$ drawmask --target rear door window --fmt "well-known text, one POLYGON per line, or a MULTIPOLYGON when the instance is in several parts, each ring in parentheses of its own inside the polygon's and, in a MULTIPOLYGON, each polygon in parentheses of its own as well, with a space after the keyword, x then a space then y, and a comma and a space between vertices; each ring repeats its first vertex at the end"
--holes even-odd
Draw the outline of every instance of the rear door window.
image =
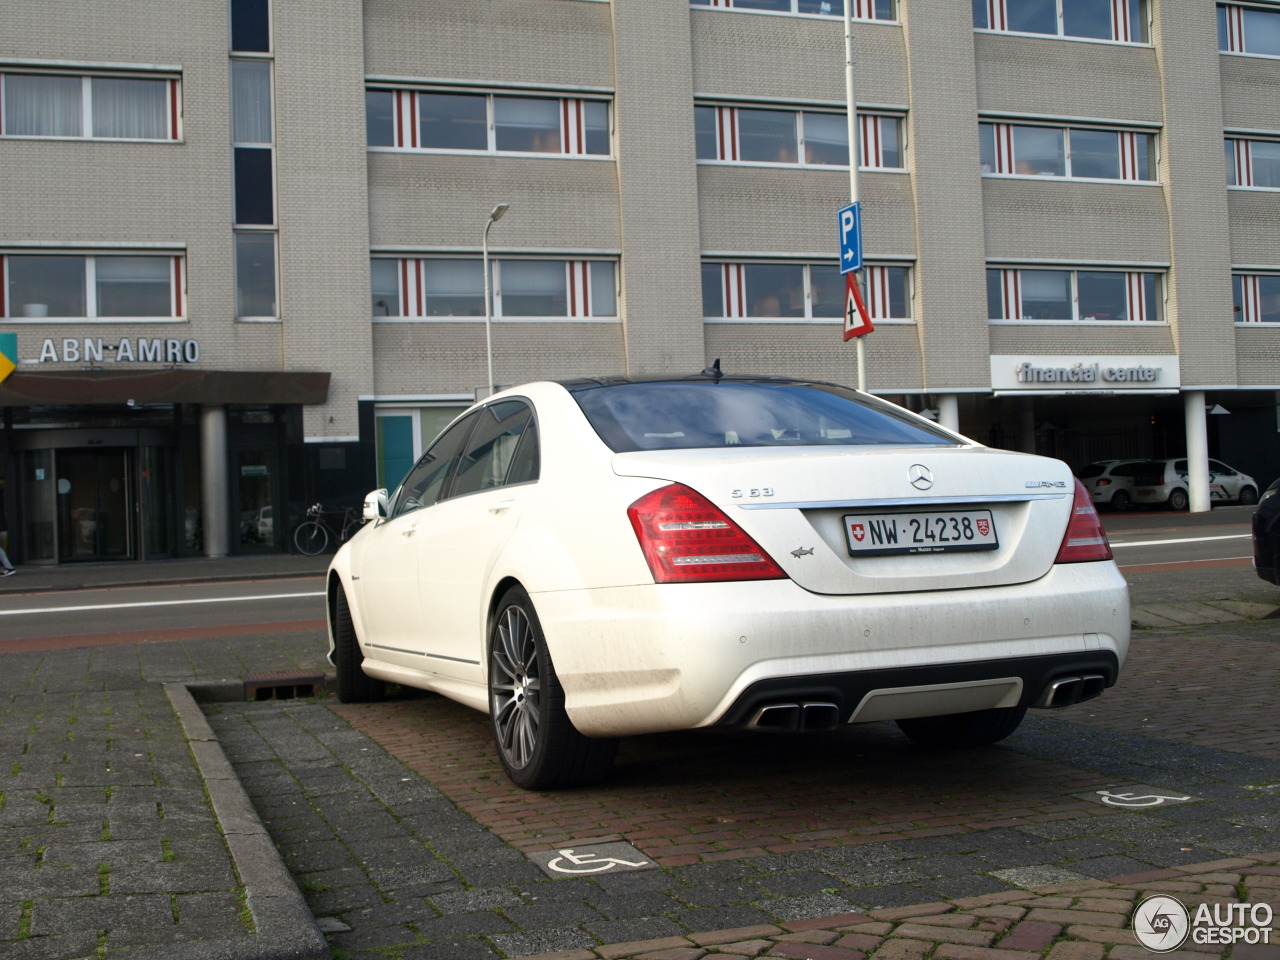
POLYGON ((525 403, 513 400, 496 403, 486 407, 479 412, 477 425, 458 464, 457 474, 448 495, 454 497, 502 486, 507 483, 507 476, 522 435, 531 420, 531 411, 525 403))

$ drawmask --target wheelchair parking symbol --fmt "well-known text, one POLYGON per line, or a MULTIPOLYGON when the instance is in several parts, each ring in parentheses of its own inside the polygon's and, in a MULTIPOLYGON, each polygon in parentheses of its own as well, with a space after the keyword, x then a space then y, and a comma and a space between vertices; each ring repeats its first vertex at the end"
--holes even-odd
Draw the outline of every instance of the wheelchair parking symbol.
POLYGON ((1163 788, 1156 788, 1144 785, 1138 785, 1125 788, 1117 788, 1093 791, 1093 793, 1076 795, 1081 799, 1089 800, 1109 807, 1123 809, 1147 809, 1190 802, 1197 802, 1199 798, 1163 788))
POLYGON ((554 878, 612 873, 655 868, 656 864, 649 860, 636 848, 626 842, 616 842, 586 847, 563 848, 528 854, 548 875, 554 878))

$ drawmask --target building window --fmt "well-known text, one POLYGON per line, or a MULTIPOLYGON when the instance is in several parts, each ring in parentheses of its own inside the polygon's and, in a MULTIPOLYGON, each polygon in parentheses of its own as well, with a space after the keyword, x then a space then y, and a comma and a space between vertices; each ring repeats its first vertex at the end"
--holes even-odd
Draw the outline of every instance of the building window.
POLYGON ((179 87, 177 78, 147 78, 97 75, 85 76, 60 73, 0 73, 0 133, 6 136, 143 140, 176 140, 179 136, 179 87))
POLYGON ((238 232, 234 234, 235 252, 237 319, 274 319, 278 317, 278 305, 276 301, 276 249, 275 234, 270 232, 238 232))
POLYGON ((1219 51, 1261 56, 1280 56, 1280 11, 1235 5, 1220 4, 1217 8, 1219 51))
POLYGON ((368 146, 396 149, 490 153, 546 154, 573 156, 608 156, 610 152, 609 108, 607 101, 576 98, 543 98, 435 91, 373 89, 366 91, 366 129, 368 146))
POLYGON ((1250 140, 1227 138, 1225 144, 1227 184, 1231 186, 1264 189, 1280 189, 1280 141, 1250 140))
POLYGON ((1002 321, 1137 322, 1162 321, 1159 275, 1152 273, 1110 270, 1030 269, 997 269, 987 270, 989 319, 1002 321))
POLYGON ((979 123, 981 168, 984 175, 999 175, 1135 181, 1151 181, 1155 179, 1154 134, 1086 128, 1067 128, 999 123, 979 123))
MULTIPOLYGON (((491 259, 493 319, 613 319, 618 316, 615 262, 607 260, 491 259)), ((480 318, 485 315, 483 266, 480 258, 376 258, 371 259, 372 314, 375 319, 440 319, 480 318)))
MULTIPOLYGON (((809 15, 844 18, 844 0, 690 0, 691 6, 703 6, 744 11, 809 15)), ((854 19, 869 20, 896 20, 896 0, 853 0, 852 15, 854 19)))
POLYGON ((271 52, 270 5, 269 0, 230 0, 230 8, 231 50, 243 52, 271 52))
MULTIPOLYGON (((765 320, 777 322, 842 322, 845 314, 846 281, 837 264, 799 263, 792 262, 772 263, 763 262, 731 263, 707 261, 702 264, 703 314, 707 321, 765 320)), ((897 266, 869 266, 864 271, 867 307, 874 320, 910 319, 909 269, 897 266)))
POLYGON ((1259 275, 1237 274, 1232 276, 1233 292, 1233 314, 1237 323, 1280 323, 1280 275, 1259 275))
POLYGON ((0 316, 14 320, 172 320, 184 317, 184 266, 182 257, 126 254, 71 255, 67 254, 10 254, 0 257, 0 277, 5 285, 0 303, 0 316))
POLYGON ((234 59, 230 60, 231 78, 235 224, 243 225, 270 226, 276 223, 274 187, 274 130, 272 100, 272 82, 273 64, 269 59, 234 59))
POLYGON ((1077 38, 1128 43, 1148 43, 1148 0, 972 0, 974 28, 994 31, 1077 38))
MULTIPOLYGON (((695 106, 696 153, 699 160, 751 164, 782 164, 847 167, 849 162, 847 116, 842 113, 764 109, 724 106, 695 106)), ((872 169, 901 169, 903 164, 902 149, 902 117, 887 115, 859 115, 860 167, 872 169)))

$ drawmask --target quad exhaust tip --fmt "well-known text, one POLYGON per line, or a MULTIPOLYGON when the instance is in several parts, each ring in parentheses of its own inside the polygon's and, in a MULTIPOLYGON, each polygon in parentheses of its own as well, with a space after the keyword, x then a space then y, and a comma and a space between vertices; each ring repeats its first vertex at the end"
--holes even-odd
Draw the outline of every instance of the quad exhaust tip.
POLYGON ((1106 677, 1099 674, 1088 674, 1083 676, 1061 678, 1049 684, 1034 704, 1037 708, 1060 708, 1091 700, 1102 694, 1106 687, 1106 677))
POLYGON ((804 702, 770 704, 759 708, 748 723, 749 728, 765 731, 782 732, 811 732, 836 730, 839 720, 839 707, 833 702, 804 702))

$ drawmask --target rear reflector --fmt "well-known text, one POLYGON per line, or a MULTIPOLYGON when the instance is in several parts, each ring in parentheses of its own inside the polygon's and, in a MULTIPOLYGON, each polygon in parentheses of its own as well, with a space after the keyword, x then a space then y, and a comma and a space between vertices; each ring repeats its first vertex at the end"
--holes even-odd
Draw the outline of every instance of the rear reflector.
POLYGON ((1071 516, 1055 563, 1066 563, 1111 560, 1113 555, 1098 514, 1082 482, 1077 478, 1071 516))
POLYGON ((684 485, 672 484, 647 493, 628 508, 628 515, 656 583, 783 579, 787 575, 758 545, 710 501, 684 485))

